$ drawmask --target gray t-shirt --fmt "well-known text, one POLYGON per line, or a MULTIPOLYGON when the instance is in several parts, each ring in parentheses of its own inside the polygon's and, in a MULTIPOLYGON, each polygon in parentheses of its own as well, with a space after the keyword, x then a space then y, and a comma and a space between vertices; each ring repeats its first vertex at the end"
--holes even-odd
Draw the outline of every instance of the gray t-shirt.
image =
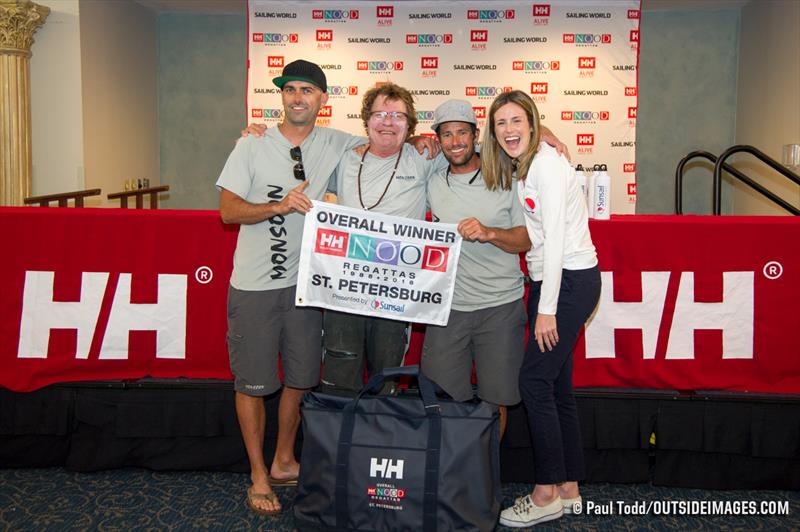
POLYGON ((427 208, 426 203, 426 186, 435 169, 434 161, 428 160, 409 144, 404 144, 401 150, 400 159, 394 178, 389 182, 398 154, 385 158, 378 157, 370 153, 366 153, 360 179, 362 205, 359 199, 359 182, 358 175, 361 164, 360 156, 351 150, 343 158, 336 170, 335 189, 338 204, 359 209, 367 208, 373 212, 416 219, 424 219, 427 208), (386 193, 382 200, 377 202, 386 189, 386 193))
MULTIPOLYGON (((469 181, 475 176, 474 172, 463 174, 448 174, 446 169, 431 177, 428 187, 428 197, 434 222, 457 223, 467 218, 475 217, 485 226, 506 229, 525 225, 525 218, 516 195, 517 181, 513 183, 511 190, 487 190, 480 172, 470 185, 469 181)), ((461 311, 471 311, 498 306, 522 298, 524 290, 519 256, 504 251, 490 243, 469 242, 465 240, 462 244, 455 283, 452 308, 461 311)))
MULTIPOLYGON (((230 283, 235 289, 253 291, 279 289, 294 286, 297 280, 297 272, 304 220, 303 214, 293 213, 286 216, 276 216, 256 224, 242 224, 239 231, 230 283)), ((223 188, 252 203, 279 201, 292 189, 302 183, 293 176, 294 162, 288 153, 293 146, 276 128, 270 128, 262 138, 251 136, 239 140, 229 157, 216 184, 219 189, 223 188)), ((304 193, 312 200, 322 200, 332 175, 343 154, 365 141, 364 137, 356 137, 335 129, 315 127, 300 145, 306 178, 310 182, 304 193)))

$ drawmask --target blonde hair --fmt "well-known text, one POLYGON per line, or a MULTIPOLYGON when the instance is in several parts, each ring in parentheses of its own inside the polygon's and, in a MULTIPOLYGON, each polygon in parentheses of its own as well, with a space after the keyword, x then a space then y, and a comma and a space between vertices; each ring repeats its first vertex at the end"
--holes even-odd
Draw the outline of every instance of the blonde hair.
POLYGON ((500 188, 504 190, 510 190, 514 173, 518 179, 525 180, 531 162, 539 147, 540 132, 539 113, 532 99, 526 94, 518 89, 513 91, 501 94, 495 98, 491 105, 483 137, 481 148, 482 174, 488 190, 494 190, 500 188), (515 103, 523 109, 531 126, 531 137, 530 142, 524 153, 518 159, 512 159, 501 147, 495 135, 494 118, 497 111, 508 103, 515 103))
POLYGON ((392 82, 387 82, 375 86, 368 90, 364 95, 362 102, 361 116, 365 129, 368 130, 368 124, 370 115, 372 111, 372 106, 376 99, 381 95, 385 96, 385 100, 400 101, 404 103, 406 108, 408 130, 407 137, 413 136, 418 120, 414 104, 413 97, 408 90, 392 82))

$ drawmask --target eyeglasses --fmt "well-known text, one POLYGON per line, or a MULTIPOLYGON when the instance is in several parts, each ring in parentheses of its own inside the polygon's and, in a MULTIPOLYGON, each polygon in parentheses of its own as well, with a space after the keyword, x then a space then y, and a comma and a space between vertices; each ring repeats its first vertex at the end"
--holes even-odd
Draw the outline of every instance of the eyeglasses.
POLYGON ((297 146, 290 149, 289 153, 292 160, 296 162, 293 168, 294 177, 298 180, 304 181, 306 178, 302 161, 302 155, 301 148, 297 146))
POLYGON ((394 122, 406 122, 409 116, 405 113, 397 111, 376 111, 369 114, 369 119, 378 122, 382 122, 388 117, 394 122))

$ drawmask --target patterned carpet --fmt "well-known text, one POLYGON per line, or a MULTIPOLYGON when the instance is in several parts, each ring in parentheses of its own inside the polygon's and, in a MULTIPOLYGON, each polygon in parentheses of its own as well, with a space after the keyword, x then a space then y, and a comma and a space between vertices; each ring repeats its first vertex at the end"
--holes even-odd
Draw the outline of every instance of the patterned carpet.
MULTIPOLYGON (((60 469, 20 469, 16 470, 0 470, 0 530, 28 531, 100 530, 109 531, 149 530, 167 531, 190 530, 244 530, 289 531, 294 529, 290 508, 294 489, 282 488, 278 492, 285 510, 279 518, 266 518, 253 515, 247 508, 243 499, 248 476, 234 473, 192 472, 158 472, 136 469, 115 470, 97 473, 73 473, 60 469)), ((610 531, 649 530, 800 530, 800 491, 712 491, 655 487, 647 485, 589 484, 582 487, 585 509, 590 503, 607 509, 611 503, 615 515, 573 515, 535 528, 539 530, 597 530, 610 531), (774 510, 770 515, 652 515, 620 515, 618 501, 632 512, 636 509, 635 503, 654 503, 653 509, 669 510, 669 501, 709 501, 739 503, 752 500, 752 510, 774 510)), ((531 487, 523 484, 507 484, 503 486, 504 507, 531 487)), ((749 501, 743 509, 750 510, 749 501)), ((498 526, 499 531, 510 530, 498 526)))

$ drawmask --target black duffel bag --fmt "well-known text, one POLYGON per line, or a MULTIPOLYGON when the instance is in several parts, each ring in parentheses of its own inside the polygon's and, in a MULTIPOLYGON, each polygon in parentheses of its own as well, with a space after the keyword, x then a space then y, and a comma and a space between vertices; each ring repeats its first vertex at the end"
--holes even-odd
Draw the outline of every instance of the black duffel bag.
POLYGON ((484 402, 459 402, 435 397, 433 383, 419 372, 418 365, 387 369, 374 376, 354 400, 320 393, 306 393, 302 406, 303 442, 299 482, 294 507, 295 524, 301 531, 406 531, 493 530, 497 522, 500 501, 499 440, 499 418, 497 407, 484 402), (379 390, 385 379, 404 375, 417 376, 420 393, 406 393, 395 397, 367 393, 379 390))

